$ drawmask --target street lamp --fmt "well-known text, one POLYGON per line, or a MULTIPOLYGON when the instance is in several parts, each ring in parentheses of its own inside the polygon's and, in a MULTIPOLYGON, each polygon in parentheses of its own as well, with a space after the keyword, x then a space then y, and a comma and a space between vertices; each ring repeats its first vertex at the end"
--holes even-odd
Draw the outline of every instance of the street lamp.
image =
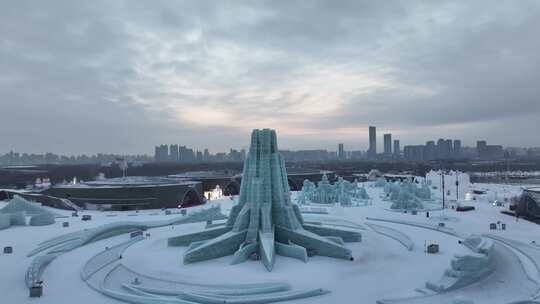
POLYGON ((458 180, 459 171, 456 170, 456 179, 455 183, 456 187, 456 204, 459 200, 459 178, 458 180))
POLYGON ((442 169, 441 171, 441 180, 442 186, 441 184, 442 196, 442 205, 443 211, 445 208, 445 173, 442 169))

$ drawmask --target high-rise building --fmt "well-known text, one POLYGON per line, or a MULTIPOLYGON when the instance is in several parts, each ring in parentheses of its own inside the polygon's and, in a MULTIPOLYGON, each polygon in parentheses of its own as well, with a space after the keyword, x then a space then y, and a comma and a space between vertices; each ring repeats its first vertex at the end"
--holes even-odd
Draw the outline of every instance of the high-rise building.
POLYGON ((373 159, 375 159, 377 154, 376 139, 376 127, 374 126, 370 126, 369 129, 369 141, 368 158, 373 159))
POLYGON ((461 140, 454 140, 453 147, 454 157, 456 158, 460 158, 462 156, 461 153, 461 140))
POLYGON ((425 152, 424 154, 425 160, 433 160, 437 158, 437 148, 434 141, 427 141, 425 147, 425 152))
POLYGON ((404 154, 404 159, 412 161, 421 161, 425 160, 424 151, 425 153, 425 146, 423 145, 406 145, 403 150, 404 154))
POLYGON ((436 158, 439 159, 445 159, 448 157, 447 152, 448 151, 447 144, 446 140, 445 140, 441 138, 437 140, 436 153, 436 158))
POLYGON ((400 157, 400 141, 398 140, 394 140, 393 143, 393 152, 395 157, 398 158, 400 157))
POLYGON ((349 158, 355 160, 364 159, 366 157, 366 153, 365 151, 361 151, 358 150, 354 151, 350 151, 349 154, 349 158))
POLYGON ((345 154, 344 145, 343 143, 339 143, 338 146, 338 154, 337 156, 339 160, 344 160, 346 159, 345 154))
POLYGON ((483 140, 479 141, 477 141, 477 148, 476 146, 478 157, 481 159, 500 159, 504 157, 504 151, 502 146, 500 145, 487 145, 487 142, 483 140))
POLYGON ((155 153, 154 157, 155 161, 160 162, 165 162, 169 161, 169 147, 166 145, 155 146, 155 153))
POLYGON ((228 156, 230 161, 241 161, 243 160, 241 152, 235 149, 230 149, 229 155, 228 156))
POLYGON ((170 152, 169 153, 169 160, 172 162, 177 162, 179 159, 179 149, 178 145, 174 145, 172 143, 169 147, 170 152))
POLYGON ((447 158, 453 158, 453 141, 451 139, 447 139, 446 142, 446 154, 447 158))
POLYGON ((483 157, 485 154, 486 149, 487 145, 487 141, 483 140, 480 140, 479 142, 478 140, 476 146, 478 157, 483 158, 483 157))
POLYGON ((384 153, 385 157, 390 157, 392 154, 392 143, 391 134, 389 133, 383 135, 384 147, 384 153))
POLYGON ((193 150, 194 149, 188 148, 185 146, 180 146, 179 149, 179 161, 182 162, 194 162, 196 158, 196 156, 193 150))

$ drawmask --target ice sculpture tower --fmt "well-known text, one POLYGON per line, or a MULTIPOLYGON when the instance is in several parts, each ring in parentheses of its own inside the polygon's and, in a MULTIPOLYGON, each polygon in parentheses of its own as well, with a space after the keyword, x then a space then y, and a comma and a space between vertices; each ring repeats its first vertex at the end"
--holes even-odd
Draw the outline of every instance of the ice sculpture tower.
POLYGON ((283 159, 278 152, 276 134, 274 130, 266 129, 252 131, 250 151, 244 164, 239 202, 232 209, 225 226, 206 229, 202 231, 170 238, 168 242, 169 246, 189 246, 184 255, 184 263, 190 263, 233 254, 233 265, 254 257, 260 259, 269 272, 273 269, 276 254, 297 258, 306 261, 310 255, 320 255, 353 260, 351 250, 344 246, 344 241, 361 241, 361 234, 355 231, 343 230, 304 223, 298 206, 291 203, 287 175, 283 159))

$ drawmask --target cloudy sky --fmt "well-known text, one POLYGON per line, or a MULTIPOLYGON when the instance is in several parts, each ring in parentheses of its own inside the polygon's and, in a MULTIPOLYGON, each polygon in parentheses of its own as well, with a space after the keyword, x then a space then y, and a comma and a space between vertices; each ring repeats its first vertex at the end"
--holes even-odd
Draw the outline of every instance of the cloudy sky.
POLYGON ((469 146, 477 139, 512 146, 540 146, 540 1, 237 1, 65 1, 2 1, 0 5, 0 154, 9 151, 73 153, 113 152, 118 153, 152 153, 154 144, 177 143, 216 151, 246 147, 251 128, 277 128, 281 148, 300 149, 326 148, 334 150, 338 142, 344 142, 347 149, 366 149, 368 125, 377 125, 381 141, 383 131, 391 132, 405 144, 416 144, 439 137, 460 138, 469 146))

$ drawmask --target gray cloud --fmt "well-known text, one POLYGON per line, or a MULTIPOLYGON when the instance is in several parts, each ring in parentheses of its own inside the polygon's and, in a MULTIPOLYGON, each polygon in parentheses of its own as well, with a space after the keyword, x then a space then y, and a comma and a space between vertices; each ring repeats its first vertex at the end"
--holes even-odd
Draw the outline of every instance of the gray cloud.
POLYGON ((352 148, 366 148, 366 125, 374 124, 393 132, 406 142, 417 143, 432 137, 458 137, 470 144, 477 138, 510 145, 540 145, 535 132, 539 119, 540 42, 537 38, 540 25, 540 4, 536 1, 484 1, 464 2, 442 1, 290 1, 217 2, 211 1, 94 1, 87 3, 18 1, 0 4, 0 137, 4 143, 0 149, 36 152, 50 151, 71 153, 98 152, 151 153, 152 145, 160 143, 179 143, 216 150, 245 146, 250 129, 257 127, 278 128, 283 148, 331 148, 340 140, 352 148))

